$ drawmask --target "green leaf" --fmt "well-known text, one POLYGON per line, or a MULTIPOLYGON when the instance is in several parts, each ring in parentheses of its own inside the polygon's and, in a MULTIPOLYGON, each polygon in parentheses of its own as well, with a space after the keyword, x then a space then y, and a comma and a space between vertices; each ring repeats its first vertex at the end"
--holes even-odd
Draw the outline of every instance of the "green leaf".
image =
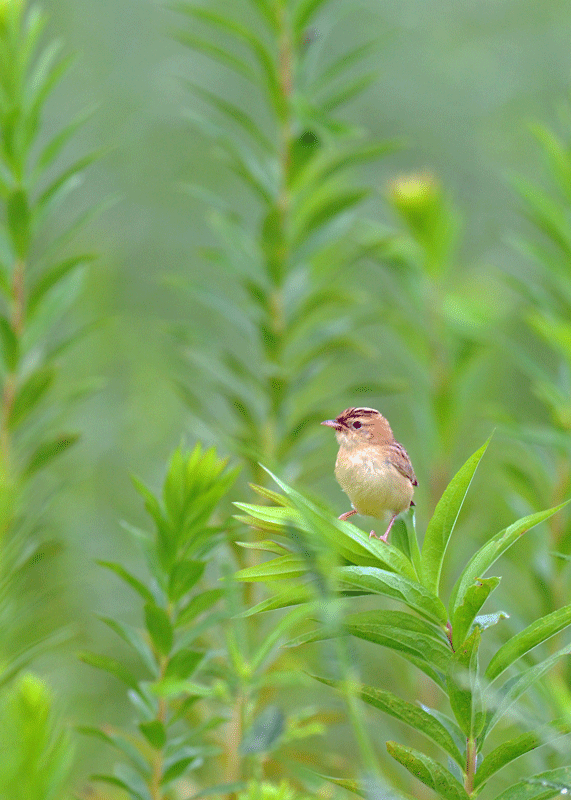
POLYGON ((285 718, 283 712, 276 706, 268 706, 263 710, 253 722, 250 728, 246 732, 239 748, 241 754, 263 753, 270 751, 280 738, 284 730, 285 724, 285 718))
POLYGON ((355 63, 364 58, 372 52, 379 49, 379 40, 375 38, 345 52, 328 65, 319 75, 313 83, 311 87, 314 92, 324 88, 330 82, 346 71, 355 63))
POLYGON ((483 725, 484 720, 481 710, 481 699, 478 684, 478 652, 481 635, 481 629, 477 627, 463 644, 456 651, 450 660, 447 677, 450 704, 459 725, 467 737, 474 737, 480 732, 477 725, 483 725))
POLYGON ((458 605, 462 604, 466 591, 477 580, 484 577, 487 571, 503 553, 513 545, 524 533, 550 517, 565 506, 570 501, 568 501, 550 509, 532 514, 517 521, 499 533, 483 545, 470 560, 458 579, 452 591, 449 605, 452 619, 458 605))
POLYGON ((12 429, 21 424, 40 402, 43 398, 51 386, 55 377, 55 373, 54 369, 47 367, 41 367, 30 375, 17 391, 12 408, 9 420, 9 424, 12 429))
POLYGON ((571 793, 571 767, 567 766, 539 773, 521 780, 507 789, 495 798, 495 800, 548 800, 562 794, 565 789, 564 794, 571 793))
POLYGON ((144 775, 148 775, 149 771, 149 764, 133 743, 121 735, 112 732, 108 732, 98 728, 87 726, 82 726, 77 730, 85 735, 92 736, 101 740, 117 750, 124 755, 140 774, 144 775))
POLYGON ((488 714, 483 731, 483 738, 485 738, 499 720, 505 718, 510 708, 521 696, 529 688, 556 664, 562 657, 571 655, 571 645, 561 649, 537 665, 527 669, 521 674, 509 680, 497 695, 490 693, 491 697, 488 701, 488 705, 496 708, 493 712, 488 714))
POLYGON ((185 756, 176 760, 168 766, 163 775, 160 782, 160 786, 165 786, 185 774, 189 767, 194 765, 197 760, 195 756, 185 756))
POLYGON ((95 562, 99 565, 115 573, 126 583, 130 586, 148 603, 153 603, 155 599, 151 591, 137 578, 129 572, 120 564, 116 562, 100 561, 95 562))
POLYGON ((264 151, 271 154, 275 154, 275 147, 265 136, 261 130, 258 122, 250 116, 244 112, 242 108, 237 105, 223 99, 216 94, 205 89, 189 81, 185 81, 185 85, 196 94, 211 104, 218 110, 244 130, 264 151))
POLYGON ((77 116, 52 138, 43 149, 38 157, 34 173, 34 178, 38 178, 53 162, 58 156, 67 143, 79 128, 83 126, 88 119, 93 115, 95 109, 86 109, 77 116))
POLYGON ((154 677, 157 675, 158 667, 149 646, 139 631, 131 626, 108 617, 100 617, 100 619, 124 641, 132 647, 139 656, 145 666, 154 677))
POLYGON ((376 594, 387 596, 401 601, 421 615, 431 621, 444 626, 448 620, 446 610, 439 598, 432 594, 423 586, 393 572, 372 567, 339 567, 335 573, 341 584, 341 588, 349 587, 358 588, 376 594))
POLYGON ((201 662, 204 658, 204 653, 188 649, 184 649, 176 653, 170 658, 165 671, 165 679, 174 678, 184 680, 188 679, 196 670, 201 662))
POLYGON ((294 30, 300 38, 304 33, 313 16, 327 4, 330 0, 301 0, 295 8, 292 21, 294 30))
POLYGON ((6 200, 6 219, 8 228, 17 258, 22 259, 26 258, 30 243, 30 212, 27 194, 21 187, 13 190, 6 200))
POLYGON ((7 318, 2 316, 0 319, 0 340, 2 347, 2 359, 7 372, 15 372, 19 361, 20 347, 19 341, 14 329, 7 318))
POLYGON ((336 93, 331 94, 319 102, 325 110, 330 113, 342 105, 348 102, 366 90, 371 85, 377 81, 379 77, 379 70, 375 69, 355 79, 346 85, 336 93))
POLYGON ((35 450, 29 458, 24 470, 24 475, 29 476, 42 469, 49 463, 60 455, 77 442, 79 438, 79 434, 60 434, 59 436, 41 443, 35 450))
POLYGON ((462 603, 456 608, 452 624, 453 642, 454 649, 457 649, 464 641, 468 635, 478 612, 486 601, 489 595, 500 583, 500 578, 496 577, 478 580, 471 586, 467 590, 462 603))
POLYGON ((287 607, 293 605, 304 604, 314 599, 314 593, 309 585, 294 585, 285 589, 251 607, 244 612, 242 616, 251 616, 255 614, 287 607))
POLYGON ((283 115, 283 109, 280 101, 281 93, 277 69, 273 56, 260 39, 247 27, 235 21, 229 17, 220 15, 205 8, 196 7, 185 4, 176 4, 174 8, 194 19, 210 24, 220 32, 224 32, 240 39, 249 47, 258 62, 267 85, 269 96, 279 116, 283 115))
POLYGON ((235 575, 236 580, 249 582, 254 581, 270 581, 296 578, 305 574, 308 570, 308 565, 307 560, 301 557, 293 555, 285 555, 239 571, 235 575))
MULTIPOLYGON (((307 526, 322 538, 338 555, 359 566, 370 566, 381 567, 416 581, 416 574, 410 561, 396 548, 389 543, 381 543, 377 540, 371 540, 369 536, 355 526, 348 522, 336 519, 320 509, 292 488, 279 479, 264 467, 264 469, 294 504, 307 526)), ((290 520, 295 524, 295 517, 290 520)))
POLYGON ((452 656, 452 652, 444 635, 440 635, 440 631, 423 620, 403 612, 383 610, 365 612, 349 615, 345 618, 344 626, 352 635, 396 650, 406 657, 410 656, 445 672, 452 656))
POLYGON ((256 83, 256 74, 254 69, 245 61, 236 56, 225 49, 206 39, 200 38, 189 32, 185 31, 176 31, 172 34, 174 39, 187 46, 207 56, 220 63, 251 81, 256 83))
POLYGON ((487 448, 490 440, 488 439, 484 445, 470 457, 457 473, 445 490, 428 525, 422 549, 423 582, 427 589, 435 595, 439 594, 440 577, 446 550, 465 498, 477 467, 487 448))
POLYGON ((186 560, 176 564, 173 569, 169 578, 168 593, 169 599, 176 603, 195 586, 202 576, 206 565, 205 562, 186 560))
POLYGON ((158 606, 154 603, 146 603, 144 608, 146 625, 147 629, 155 647, 162 655, 168 655, 172 649, 173 641, 173 628, 169 617, 166 611, 158 606))
POLYGON ((135 800, 149 800, 149 796, 148 793, 142 794, 135 790, 130 783, 114 776, 102 774, 92 774, 90 777, 92 781, 102 782, 124 790, 135 800))
POLYGON ((485 672, 485 676, 490 682, 497 677, 515 661, 535 647, 548 639, 571 624, 571 604, 536 620, 522 631, 515 635, 498 650, 491 659, 485 672))
POLYGON ((181 609, 176 619, 176 625, 186 625, 198 616, 208 610, 217 603, 224 593, 222 589, 209 589, 191 598, 185 607, 181 609))
POLYGON ((537 732, 526 732, 500 745, 488 754, 483 760, 479 766, 476 773, 474 783, 474 788, 485 785, 490 777, 509 763, 524 754, 544 744, 544 740, 537 732))
MULTIPOLYGON (((356 685, 351 688, 363 701, 419 731, 438 745, 463 768, 465 764, 465 757, 463 757, 450 734, 438 719, 417 706, 407 702, 390 692, 364 685, 356 685)), ((320 682, 343 691, 343 682, 331 680, 317 676, 313 676, 320 682)))
POLYGON ((401 764, 415 777, 434 791, 442 798, 446 800, 469 800, 469 796, 463 787, 449 771, 431 758, 412 748, 405 747, 393 741, 387 741, 387 749, 390 755, 401 764))
POLYGON ((139 688, 138 681, 126 667, 116 660, 112 658, 85 651, 78 653, 78 658, 85 663, 97 668, 108 672, 113 675, 135 691, 139 693, 139 688))
POLYGON ((370 189, 356 189, 354 190, 342 190, 335 193, 331 191, 327 192, 316 202, 312 200, 310 206, 302 212, 297 212, 295 216, 295 229, 292 235, 292 243, 294 247, 299 247, 313 234, 324 225, 355 206, 370 193, 370 189))
POLYGON ((31 287, 28 299, 27 308, 27 316, 32 317, 46 294, 64 278, 78 268, 92 261, 96 257, 92 254, 83 254, 77 256, 71 257, 57 263, 41 275, 37 281, 31 287))
POLYGON ((163 723, 158 720, 151 720, 153 721, 141 723, 139 727, 140 730, 152 747, 158 750, 162 749, 165 745, 166 741, 166 732, 163 723))

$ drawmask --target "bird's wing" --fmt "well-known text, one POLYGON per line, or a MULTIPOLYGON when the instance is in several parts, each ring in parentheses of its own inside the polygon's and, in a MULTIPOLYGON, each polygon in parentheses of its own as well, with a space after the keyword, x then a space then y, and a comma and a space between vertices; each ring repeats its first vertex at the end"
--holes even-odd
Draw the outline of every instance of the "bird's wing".
POLYGON ((410 459, 404 447, 398 442, 391 443, 392 457, 392 462, 397 470, 411 481, 413 486, 419 485, 410 459))

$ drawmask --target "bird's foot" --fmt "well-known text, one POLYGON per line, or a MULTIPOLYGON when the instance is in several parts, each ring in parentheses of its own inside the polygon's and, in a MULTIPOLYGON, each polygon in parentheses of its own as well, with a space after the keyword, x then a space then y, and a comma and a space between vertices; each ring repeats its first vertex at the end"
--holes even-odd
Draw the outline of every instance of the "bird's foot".
POLYGON ((348 519, 348 517, 349 517, 357 513, 356 509, 352 509, 351 511, 345 512, 338 517, 339 520, 343 520, 344 521, 348 519))
POLYGON ((369 538, 374 537, 387 544, 389 534, 391 530, 392 526, 397 515, 395 514, 391 519, 389 524, 385 532, 382 536, 379 536, 373 531, 370 532, 369 538))

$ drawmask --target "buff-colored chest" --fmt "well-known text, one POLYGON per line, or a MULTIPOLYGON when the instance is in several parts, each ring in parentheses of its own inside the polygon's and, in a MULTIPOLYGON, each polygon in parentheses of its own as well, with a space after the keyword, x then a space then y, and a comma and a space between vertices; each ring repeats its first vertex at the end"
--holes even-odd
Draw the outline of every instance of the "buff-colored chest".
POLYGON ((396 468, 381 448, 373 446, 352 449, 340 448, 335 467, 335 474, 338 482, 349 498, 355 510, 364 515, 382 518, 386 511, 396 515, 409 507, 413 494, 412 482, 396 468))

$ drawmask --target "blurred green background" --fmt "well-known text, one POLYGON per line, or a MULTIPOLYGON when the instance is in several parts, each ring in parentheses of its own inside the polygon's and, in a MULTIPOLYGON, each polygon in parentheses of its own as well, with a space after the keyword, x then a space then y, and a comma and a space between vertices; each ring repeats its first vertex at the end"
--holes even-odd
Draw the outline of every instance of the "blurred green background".
MULTIPOLYGON (((207 264, 197 251, 216 242, 205 221, 205 206, 180 188, 184 179, 219 192, 248 219, 256 220, 256 206, 222 165, 212 142, 189 127, 184 116, 187 108, 206 108, 183 88, 181 76, 231 98, 264 124, 260 102, 204 56, 190 52, 171 37, 181 20, 161 3, 144 0, 61 0, 47 4, 50 34, 63 38, 65 51, 77 54, 75 65, 53 95, 44 120, 47 134, 84 106, 95 106, 94 116, 69 147, 69 158, 103 145, 109 152, 87 172, 76 202, 87 207, 107 196, 116 196, 115 204, 83 232, 81 247, 100 253, 87 278, 77 317, 97 321, 94 332, 67 357, 65 371, 71 382, 94 382, 94 392, 75 408, 70 426, 83 434, 80 443, 53 466, 45 484, 55 493, 48 522, 65 543, 60 580, 75 642, 105 651, 110 641, 92 613, 131 615, 132 598, 94 564, 96 558, 138 563, 136 550, 119 525, 121 519, 140 524, 144 512, 128 478, 132 472, 158 487, 169 452, 181 441, 215 444, 226 454, 216 415, 226 413, 211 380, 175 357, 173 331, 183 330, 200 359, 227 348, 233 330, 178 287, 180 280, 207 284, 233 298, 235 277, 207 264), (211 418, 190 414, 174 387, 179 378, 207 397, 211 418)), ((379 79, 342 111, 342 117, 368 130, 374 139, 402 139, 405 147, 361 171, 361 181, 376 190, 363 206, 365 215, 390 228, 401 225, 387 198, 389 183, 397 177, 426 170, 434 175, 461 220, 453 289, 461 300, 460 323, 466 317, 470 298, 475 298, 470 315, 501 321, 501 336, 513 336, 528 356, 556 369, 557 361, 517 318, 521 299, 512 279, 535 275, 531 266, 512 241, 534 236, 510 181, 516 173, 541 184, 545 175, 541 152, 527 125, 535 119, 558 130, 560 109, 566 105, 571 67, 571 7, 568 2, 397 0, 381 3, 369 1, 346 7, 331 3, 313 33, 315 59, 329 61, 351 44, 377 37, 380 45, 369 63, 379 68, 379 79)), ((478 478, 471 506, 480 507, 484 495, 486 525, 492 520, 494 531, 467 524, 468 544, 498 530, 530 505, 546 505, 558 477, 548 454, 543 496, 523 501, 500 469, 502 462, 529 459, 520 433, 505 427, 514 417, 520 425, 548 425, 549 413, 533 391, 532 380, 502 342, 484 340, 481 356, 488 362, 485 383, 465 405, 473 419, 463 422, 461 440, 455 441, 448 470, 454 470, 498 426, 491 463, 478 478)), ((418 373, 413 360, 401 365, 391 320, 391 302, 378 275, 381 266, 356 266, 343 280, 361 293, 361 311, 377 315, 381 325, 374 338, 379 360, 370 362, 371 380, 395 384, 400 391, 346 398, 346 404, 380 407, 410 453, 419 478, 418 516, 425 523, 435 500, 428 486, 432 457, 430 437, 423 428, 418 373)), ((80 665, 52 653, 42 666, 77 722, 121 719, 126 711, 118 689, 80 665)), ((336 446, 324 430, 317 434, 321 471, 311 489, 340 513, 346 506, 332 475, 336 446)), ((527 584, 514 565, 505 568, 507 593, 527 584)), ((248 491, 244 480, 234 491, 238 500, 248 491)), ((331 406, 329 417, 343 409, 331 406)))

